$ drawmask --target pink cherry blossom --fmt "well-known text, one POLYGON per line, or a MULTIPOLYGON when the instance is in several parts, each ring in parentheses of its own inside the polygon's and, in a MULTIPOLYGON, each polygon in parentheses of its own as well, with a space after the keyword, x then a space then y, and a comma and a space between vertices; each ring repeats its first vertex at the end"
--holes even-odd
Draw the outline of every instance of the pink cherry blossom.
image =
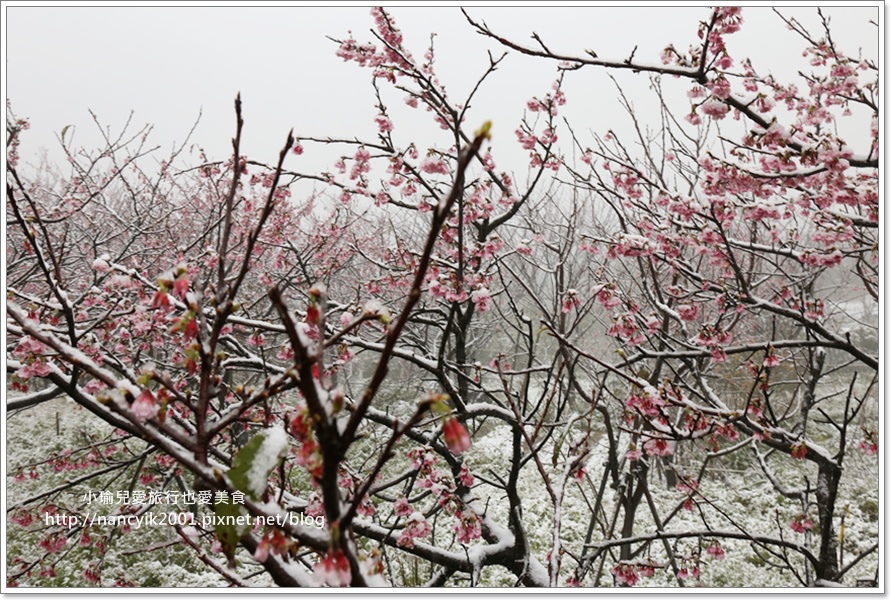
POLYGON ((644 449, 648 455, 655 456, 670 456, 673 452, 672 446, 670 442, 663 438, 652 438, 644 444, 644 449))
POLYGON ((471 442, 470 437, 465 427, 455 418, 450 416, 445 419, 443 423, 443 438, 450 451, 455 454, 460 454, 471 447, 471 442))
POLYGON ((695 320, 698 315, 699 310, 699 306, 694 304, 686 304, 677 306, 677 311, 681 319, 685 321, 691 321, 695 320))
POLYGON ((456 539, 458 543, 467 544, 481 537, 481 528, 482 524, 478 515, 468 507, 457 512, 455 516, 456 517, 455 530, 457 534, 456 539))
POLYGON ((723 549, 718 541, 714 541, 706 547, 706 552, 707 554, 717 560, 721 560, 725 557, 725 553, 723 549))
POLYGON ((414 539, 421 538, 429 536, 432 530, 425 517, 419 511, 413 511, 408 517, 407 521, 404 526, 397 544, 402 547, 410 548, 414 547, 414 539))
POLYGON ((24 509, 19 509, 10 516, 9 519, 11 522, 22 527, 27 527, 34 521, 30 512, 24 509))
POLYGON ((699 107, 700 112, 717 120, 723 119, 730 111, 730 107, 723 102, 717 99, 709 99, 702 103, 699 107))
POLYGON ((269 554, 269 550, 271 546, 268 532, 265 532, 253 555, 254 560, 261 563, 267 561, 269 554))
POLYGON ((790 524, 790 528, 799 533, 804 533, 810 530, 814 527, 813 521, 805 514, 799 514, 794 518, 790 524))
POLYGON ((189 277, 187 273, 183 273, 176 278, 173 285, 173 289, 174 295, 178 297, 180 300, 184 300, 185 296, 189 289, 190 283, 189 277))
POLYGON ((635 565, 621 563, 613 567, 611 571, 615 577, 617 583, 621 586, 633 587, 640 579, 637 568, 635 565))
POLYGON ((429 155, 420 162, 419 169, 425 173, 449 175, 449 169, 447 163, 439 158, 435 155, 429 155))
POLYGON ((771 351, 765 358, 763 362, 763 367, 777 367, 780 363, 779 357, 771 350, 771 351))
POLYGON ((489 290, 484 287, 480 287, 471 294, 471 300, 477 307, 480 312, 486 312, 489 308, 491 301, 489 290))
POLYGON ((413 510, 408 500, 404 496, 400 496, 393 504, 394 511, 396 515, 405 517, 412 514, 413 510))
POLYGON ((581 302, 577 290, 571 289, 566 291, 561 302, 561 310, 565 315, 580 307, 581 302))
POLYGON ((342 550, 329 550, 327 554, 316 563, 313 569, 313 576, 317 584, 332 587, 341 587, 348 586, 352 580, 349 563, 342 550))
POLYGON ((375 117, 375 121, 378 126, 379 133, 387 133, 393 130, 393 125, 389 118, 383 116, 375 117))
POLYGON ((132 404, 130 408, 134 415, 142 421, 147 420, 156 416, 158 408, 154 395, 148 389, 144 389, 132 404))
POLYGON ((466 463, 462 463, 459 478, 463 486, 468 487, 468 488, 474 485, 475 479, 473 475, 468 468, 466 463))

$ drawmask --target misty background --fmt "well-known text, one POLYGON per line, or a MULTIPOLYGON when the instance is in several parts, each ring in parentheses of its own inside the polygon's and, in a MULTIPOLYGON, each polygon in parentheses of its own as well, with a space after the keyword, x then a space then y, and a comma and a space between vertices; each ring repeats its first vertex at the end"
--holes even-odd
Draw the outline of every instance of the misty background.
MULTIPOLYGON (((63 128, 72 145, 95 149, 103 139, 89 111, 113 134, 120 132, 133 112, 129 132, 153 124, 149 142, 162 148, 158 158, 183 140, 198 122, 190 142, 205 149, 210 159, 223 160, 229 155, 234 128, 233 100, 240 91, 244 106, 243 154, 262 162, 273 162, 290 128, 299 136, 376 138, 376 105, 369 71, 336 57, 337 43, 328 38, 373 41, 369 7, 320 7, 290 6, 142 7, 24 6, 9 4, 5 8, 5 95, 16 117, 29 119, 32 128, 23 135, 20 151, 24 165, 38 163, 42 157, 57 165, 65 162, 57 140, 63 128)), ((678 7, 600 6, 491 8, 469 4, 465 11, 505 37, 532 45, 531 33, 538 33, 551 50, 578 56, 592 49, 602 58, 625 59, 634 52, 637 61, 658 63, 660 52, 670 43, 682 50, 697 42, 697 25, 710 14, 706 5, 678 7)), ((413 8, 396 6, 390 12, 415 57, 422 56, 433 39, 437 74, 454 102, 462 102, 488 66, 488 53, 499 57, 505 49, 476 33, 457 6, 413 8)), ((509 55, 478 93, 469 112, 468 125, 493 120, 493 149, 503 158, 507 150, 512 162, 498 169, 525 171, 526 155, 513 135, 529 97, 546 94, 558 73, 556 63, 513 54, 509 55)), ((568 101, 562 113, 581 135, 627 130, 630 121, 618 104, 615 77, 644 119, 656 106, 647 75, 588 68, 567 73, 564 88, 568 101)), ((767 6, 745 6, 743 30, 728 37, 728 49, 737 60, 748 55, 757 71, 771 72, 780 80, 791 78, 808 63, 800 54, 806 44, 767 6)), ((879 6, 843 6, 822 8, 831 21, 834 42, 852 54, 877 55, 879 44, 879 6)), ((394 117, 396 142, 427 147, 451 143, 425 112, 408 110, 400 97, 384 97, 394 117)), ((334 158, 307 145, 305 156, 289 158, 286 168, 324 170, 334 158)), ((783 15, 796 18, 818 37, 824 34, 815 7, 780 8, 783 15)), ((667 94, 686 95, 688 81, 663 82, 667 94)))

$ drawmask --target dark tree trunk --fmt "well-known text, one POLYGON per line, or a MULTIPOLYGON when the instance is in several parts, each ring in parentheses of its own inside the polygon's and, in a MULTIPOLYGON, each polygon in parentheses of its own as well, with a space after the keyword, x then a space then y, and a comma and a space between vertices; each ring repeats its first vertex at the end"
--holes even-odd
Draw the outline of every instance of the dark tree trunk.
POLYGON ((833 581, 837 578, 839 569, 838 560, 837 536, 834 530, 833 519, 841 474, 841 469, 834 465, 821 464, 819 469, 816 492, 820 529, 820 549, 818 559, 818 563, 815 567, 817 579, 833 581))

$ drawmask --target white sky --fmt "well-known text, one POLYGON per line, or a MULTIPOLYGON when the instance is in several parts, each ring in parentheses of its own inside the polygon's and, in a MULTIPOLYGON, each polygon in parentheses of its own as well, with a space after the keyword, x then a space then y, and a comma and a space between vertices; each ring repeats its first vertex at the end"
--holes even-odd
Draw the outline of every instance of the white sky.
MULTIPOLYGON (((72 125, 76 143, 93 147, 99 140, 87 109, 94 111, 102 124, 118 132, 132 109, 134 130, 147 123, 155 124, 151 140, 165 148, 183 140, 201 110, 203 115, 192 141, 204 147, 212 159, 226 158, 234 130, 233 98, 239 90, 243 96, 245 123, 243 152, 253 159, 273 162, 290 127, 299 135, 376 137, 370 71, 335 57, 336 44, 325 37, 344 38, 351 29, 359 41, 372 40, 368 30, 373 26, 368 7, 225 7, 183 8, 166 6, 109 8, 25 6, 4 2, 5 56, 5 94, 17 116, 29 118, 32 128, 24 136, 21 152, 24 161, 32 161, 41 148, 50 148, 50 159, 59 160, 56 137, 65 125, 72 125)), ((535 30, 553 49, 581 55, 588 47, 604 57, 625 59, 637 44, 636 60, 658 63, 660 51, 671 42, 683 49, 696 42, 697 22, 709 15, 707 7, 649 7, 485 8, 466 4, 469 13, 509 37, 523 42, 535 30)), ((435 30, 438 74, 456 103, 466 95, 487 64, 486 50, 502 51, 496 44, 475 34, 456 7, 429 8, 394 7, 390 11, 416 58, 422 56, 435 30)), ((515 163, 498 168, 523 169, 524 155, 513 134, 528 98, 546 93, 556 74, 556 63, 512 55, 483 88, 467 124, 493 119, 495 152, 508 150, 515 163)), ((767 7, 745 7, 743 31, 727 38, 734 57, 751 56, 756 67, 785 78, 807 65, 800 56, 805 43, 793 33, 767 7)), ((616 92, 603 71, 589 68, 568 75, 566 114, 580 133, 621 127, 625 120, 615 101, 616 92)), ((868 20, 879 21, 879 6, 857 7, 847 4, 823 9, 832 19, 834 40, 848 53, 878 59, 880 33, 868 20)), ((396 112, 396 139, 424 147, 449 145, 437 128, 426 125, 426 114, 413 111, 402 122, 396 112)), ((614 72, 645 115, 652 101, 645 76, 614 72)), ((782 9, 821 34, 815 9, 800 7, 782 9)), ((402 94, 386 96, 392 109, 402 106, 402 94)), ((690 84, 681 81, 675 87, 681 95, 690 84)), ((301 159, 312 162, 312 147, 301 159)), ((287 163, 295 169, 311 164, 287 163)))

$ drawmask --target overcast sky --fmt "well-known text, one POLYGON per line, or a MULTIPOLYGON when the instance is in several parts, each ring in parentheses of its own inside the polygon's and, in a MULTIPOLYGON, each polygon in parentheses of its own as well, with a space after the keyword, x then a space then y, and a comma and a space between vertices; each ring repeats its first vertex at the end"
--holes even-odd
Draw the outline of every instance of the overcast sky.
MULTIPOLYGON (((245 152, 252 158, 272 162, 290 127, 299 135, 375 137, 374 106, 369 72, 335 57, 336 44, 325 37, 345 38, 351 29, 358 40, 371 40, 369 8, 245 7, 180 8, 176 7, 112 8, 21 6, 7 3, 5 7, 5 93, 16 115, 32 122, 22 145, 23 160, 31 161, 41 148, 55 148, 57 133, 70 124, 77 143, 92 146, 99 140, 87 109, 94 111, 101 123, 118 132, 132 110, 134 126, 155 124, 151 140, 165 148, 182 141, 201 112, 202 116, 192 141, 204 147, 213 158, 225 158, 234 129, 232 103, 237 91, 243 96, 245 120, 245 152)), ((709 15, 706 7, 658 7, 484 8, 466 4, 471 15, 510 37, 524 42, 534 30, 555 50, 578 54, 592 48, 602 57, 626 58, 637 45, 636 59, 658 63, 660 51, 671 42, 683 49, 696 42, 697 22, 709 15)), ((475 34, 457 8, 394 8, 390 11, 416 58, 422 56, 434 31, 439 75, 456 103, 466 95, 487 64, 486 50, 503 51, 494 43, 475 34)), ((528 97, 545 94, 556 75, 556 64, 512 55, 485 86, 469 118, 474 121, 494 120, 494 142, 522 157, 513 135, 528 97)), ((728 38, 734 56, 751 56, 756 68, 785 77, 806 66, 801 57, 803 43, 767 7, 745 7, 743 31, 728 38)), ((603 72, 590 69, 569 74, 566 113, 580 130, 602 133, 624 121, 615 101, 616 91, 603 72)), ((823 9, 832 19, 834 41, 854 56, 862 46, 865 57, 878 58, 879 32, 869 21, 879 21, 879 8, 845 6, 823 9)), ((647 114, 646 77, 625 72, 616 75, 647 114)), ((819 23, 814 8, 782 8, 819 34, 819 23)), ((421 128, 419 145, 444 145, 435 128, 421 128)), ((397 124, 397 133, 409 141, 410 133, 397 124)), ((58 161, 60 154, 53 149, 48 156, 58 161)))

